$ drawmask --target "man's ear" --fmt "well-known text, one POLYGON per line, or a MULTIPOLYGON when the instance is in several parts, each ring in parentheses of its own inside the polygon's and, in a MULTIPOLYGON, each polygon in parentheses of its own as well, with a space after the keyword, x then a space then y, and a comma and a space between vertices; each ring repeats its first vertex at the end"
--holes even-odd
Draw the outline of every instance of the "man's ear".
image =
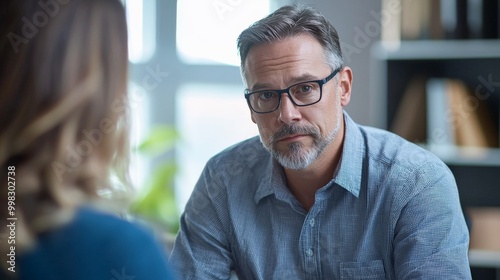
POLYGON ((351 96, 352 83, 353 77, 352 69, 349 67, 345 66, 339 73, 339 79, 338 84, 339 88, 341 91, 341 104, 342 106, 346 106, 349 104, 351 96))

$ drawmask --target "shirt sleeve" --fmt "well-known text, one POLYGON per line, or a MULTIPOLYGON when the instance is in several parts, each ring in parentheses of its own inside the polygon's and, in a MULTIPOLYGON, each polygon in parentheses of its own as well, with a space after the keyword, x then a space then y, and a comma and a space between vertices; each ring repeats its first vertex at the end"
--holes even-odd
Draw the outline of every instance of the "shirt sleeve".
POLYGON ((218 170, 219 173, 211 172, 210 168, 206 167, 197 183, 181 217, 180 226, 180 230, 177 236, 172 253, 170 257, 170 263, 180 279, 230 279, 231 275, 231 271, 234 267, 230 247, 230 239, 231 231, 228 225, 227 202, 227 196, 220 179, 222 170, 218 170))
POLYGON ((394 236, 394 263, 397 279, 471 279, 471 274, 468 259, 469 234, 459 200, 457 186, 451 171, 443 164, 426 164, 417 169, 417 174, 412 174, 403 189, 411 189, 416 190, 404 199, 400 196, 401 204, 399 216, 396 224, 394 236))

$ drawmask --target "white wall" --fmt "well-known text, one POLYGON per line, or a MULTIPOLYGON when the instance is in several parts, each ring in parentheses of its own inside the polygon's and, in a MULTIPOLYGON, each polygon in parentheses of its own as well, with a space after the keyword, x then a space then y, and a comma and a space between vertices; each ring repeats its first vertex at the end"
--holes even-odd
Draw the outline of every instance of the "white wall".
POLYGON ((361 124, 374 125, 370 117, 370 110, 378 110, 370 106, 370 49, 374 42, 380 39, 381 26, 378 15, 381 8, 381 0, 302 0, 297 2, 313 6, 326 16, 332 23, 337 30, 341 41, 341 45, 344 53, 346 65, 353 69, 354 77, 352 97, 351 102, 346 108, 346 110, 354 120, 361 124))

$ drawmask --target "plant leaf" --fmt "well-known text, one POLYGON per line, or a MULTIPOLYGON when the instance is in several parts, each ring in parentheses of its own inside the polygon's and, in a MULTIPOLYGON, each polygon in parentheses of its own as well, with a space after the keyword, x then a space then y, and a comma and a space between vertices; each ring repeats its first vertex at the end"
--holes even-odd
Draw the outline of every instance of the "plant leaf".
POLYGON ((167 151, 173 148, 175 144, 179 137, 177 130, 172 126, 157 126, 152 128, 151 132, 148 138, 143 141, 137 148, 139 152, 146 154, 153 155, 158 155, 167 151))

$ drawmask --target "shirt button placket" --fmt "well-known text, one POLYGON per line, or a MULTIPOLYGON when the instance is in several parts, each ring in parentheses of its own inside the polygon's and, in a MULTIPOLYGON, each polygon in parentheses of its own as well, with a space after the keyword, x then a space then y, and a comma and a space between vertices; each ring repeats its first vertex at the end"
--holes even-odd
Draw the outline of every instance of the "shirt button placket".
POLYGON ((319 265, 317 257, 319 253, 315 247, 317 235, 318 228, 316 227, 318 226, 314 217, 314 213, 310 212, 307 220, 305 221, 303 230, 304 236, 303 251, 305 259, 305 264, 304 279, 316 279, 321 278, 319 271, 319 265))
POLYGON ((315 219, 313 218, 312 217, 309 221, 309 225, 312 227, 314 227, 315 223, 315 219))
MULTIPOLYGON (((314 252, 312 248, 310 248, 306 251, 306 255, 309 257, 312 257, 314 254, 314 252)), ((313 218, 312 217, 309 221, 309 224, 311 228, 314 227, 315 223, 315 219, 313 218)))
POLYGON ((306 251, 306 255, 309 257, 312 257, 314 254, 313 250, 310 248, 306 251))
MULTIPOLYGON (((308 257, 312 257, 314 256, 314 252, 312 248, 308 248, 310 249, 306 250, 306 254, 308 257)), ((316 219, 313 218, 309 219, 309 224, 311 228, 314 227, 315 221, 315 220, 316 219)))

